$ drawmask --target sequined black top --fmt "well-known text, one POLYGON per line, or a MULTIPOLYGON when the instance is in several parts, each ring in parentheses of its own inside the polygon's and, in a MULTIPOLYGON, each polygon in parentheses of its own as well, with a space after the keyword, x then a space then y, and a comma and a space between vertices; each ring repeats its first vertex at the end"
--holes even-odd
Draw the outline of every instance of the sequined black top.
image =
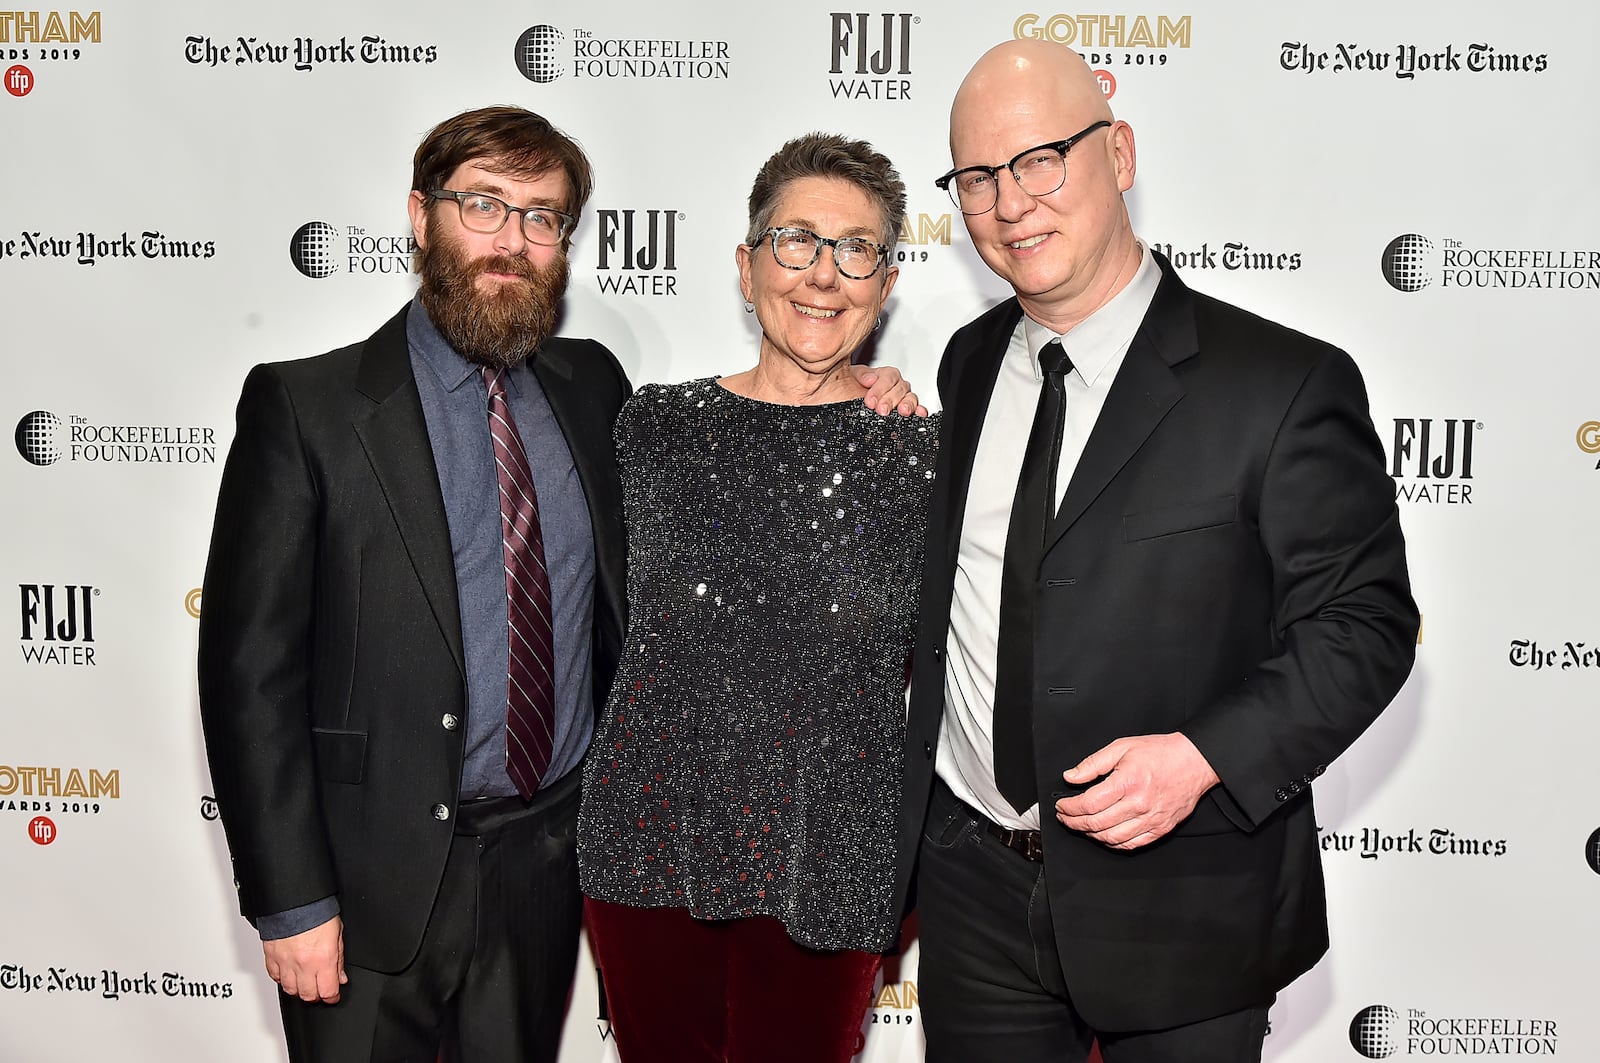
POLYGON ((775 916, 797 943, 814 948, 882 951, 894 942, 900 913, 890 911, 901 778, 906 664, 912 640, 938 421, 880 417, 858 401, 796 407, 752 401, 705 379, 670 386, 646 385, 623 407, 615 432, 627 523, 629 628, 618 673, 585 763, 578 840, 582 887, 593 898, 641 907, 685 907, 699 919, 775 916))

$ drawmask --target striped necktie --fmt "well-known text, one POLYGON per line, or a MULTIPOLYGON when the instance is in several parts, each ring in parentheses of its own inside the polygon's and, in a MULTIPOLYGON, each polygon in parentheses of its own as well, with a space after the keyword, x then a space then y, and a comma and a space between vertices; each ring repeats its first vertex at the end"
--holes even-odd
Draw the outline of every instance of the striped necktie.
POLYGON ((526 453, 508 404, 502 370, 482 368, 488 392, 488 419, 498 478, 509 628, 507 695, 507 773, 525 799, 538 789, 552 756, 554 717, 554 660, 550 586, 545 561, 537 498, 526 453))

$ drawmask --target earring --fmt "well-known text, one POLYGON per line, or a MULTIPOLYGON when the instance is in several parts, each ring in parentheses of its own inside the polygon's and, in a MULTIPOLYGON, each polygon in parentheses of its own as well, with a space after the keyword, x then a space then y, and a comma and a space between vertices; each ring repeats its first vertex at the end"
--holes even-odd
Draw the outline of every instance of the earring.
POLYGON ((744 309, 746 313, 753 313, 756 305, 751 301, 747 299, 744 302, 744 309))

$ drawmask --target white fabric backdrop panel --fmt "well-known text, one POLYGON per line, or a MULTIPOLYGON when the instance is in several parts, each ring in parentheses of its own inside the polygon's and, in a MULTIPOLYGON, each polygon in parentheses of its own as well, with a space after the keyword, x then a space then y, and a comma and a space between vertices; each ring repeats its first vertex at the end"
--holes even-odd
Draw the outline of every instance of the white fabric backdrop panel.
MULTIPOLYGON (((479 3, 465 9, 359 0, 251 5, 172 0, 0 13, 0 96, 9 162, 0 178, 0 285, 6 310, 0 392, 18 444, 0 466, 9 519, 0 530, 0 584, 16 586, 15 649, 0 665, 0 911, 0 1059, 280 1060, 276 1005, 252 931, 237 916, 197 724, 193 678, 194 624, 215 490, 240 382, 252 363, 313 354, 364 337, 412 294, 406 204, 411 152, 430 125, 464 108, 505 101, 534 108, 577 137, 593 156, 599 184, 578 231, 562 332, 605 341, 638 383, 736 371, 753 363, 756 335, 740 304, 733 261, 755 168, 788 137, 819 128, 867 138, 896 160, 911 190, 899 283, 874 349, 929 395, 948 333, 1007 292, 979 261, 933 178, 945 170, 948 101, 981 50, 1015 36, 1045 35, 1085 54, 1138 134, 1135 228, 1199 288, 1346 347, 1363 368, 1402 510, 1424 630, 1415 674, 1390 710, 1316 785, 1335 948, 1274 1007, 1266 1058, 1286 1063, 1439 1055, 1600 1056, 1590 957, 1600 922, 1600 809, 1589 761, 1600 734, 1594 533, 1600 513, 1600 369, 1589 338, 1600 299, 1600 210, 1593 195, 1596 8, 1575 2, 1293 5, 1195 0, 1179 7, 788 3, 479 3)), ((915 946, 890 965, 863 1032, 864 1061, 922 1059, 915 946)), ((569 1012, 563 1063, 615 1059, 587 951, 569 1012)))

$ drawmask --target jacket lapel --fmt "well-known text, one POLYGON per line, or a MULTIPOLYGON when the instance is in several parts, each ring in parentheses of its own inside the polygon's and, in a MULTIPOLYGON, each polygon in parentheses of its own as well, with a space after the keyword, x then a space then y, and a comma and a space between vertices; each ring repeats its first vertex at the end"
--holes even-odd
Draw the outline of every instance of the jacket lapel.
POLYGON ((374 404, 369 413, 355 418, 354 428, 378 481, 437 622, 459 671, 465 676, 458 596, 448 524, 427 428, 411 367, 405 327, 409 304, 365 343, 357 372, 356 389, 374 404))
POLYGON ((1123 362, 1071 478, 1058 511, 1047 530, 1045 548, 1047 552, 1097 498, 1183 396, 1184 389, 1170 368, 1198 352, 1192 296, 1162 256, 1152 251, 1163 274, 1158 289, 1123 362))

